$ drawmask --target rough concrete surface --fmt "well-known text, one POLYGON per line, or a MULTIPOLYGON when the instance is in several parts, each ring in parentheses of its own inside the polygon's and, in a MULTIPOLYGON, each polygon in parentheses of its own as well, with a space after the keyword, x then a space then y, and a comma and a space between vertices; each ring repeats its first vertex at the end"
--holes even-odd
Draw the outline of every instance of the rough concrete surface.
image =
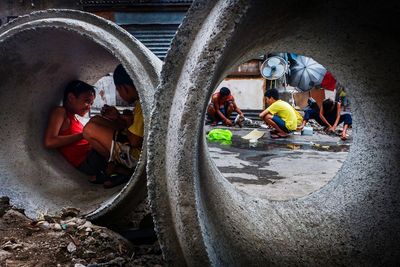
POLYGON ((112 212, 125 212, 124 207, 134 205, 144 197, 146 189, 145 169, 146 161, 146 147, 144 147, 141 159, 131 180, 126 186, 107 190, 87 182, 87 178, 72 167, 55 151, 45 150, 42 144, 43 136, 50 110, 61 102, 63 91, 69 80, 78 79, 93 84, 104 75, 113 71, 119 61, 123 64, 134 81, 139 92, 144 113, 146 133, 155 89, 159 81, 159 75, 161 68, 161 61, 139 42, 121 28, 110 22, 93 15, 79 11, 65 10, 46 10, 21 17, 0 28, 0 141, 1 145, 0 164, 0 195, 9 196, 13 204, 26 210, 27 215, 34 217, 39 213, 51 213, 69 205, 78 208, 91 219, 96 219, 112 212))
POLYGON ((156 95, 148 146, 148 187, 153 214, 164 254, 171 265, 206 266, 289 266, 354 265, 358 266, 399 265, 400 248, 399 165, 399 126, 397 108, 399 101, 399 44, 394 37, 399 34, 399 25, 396 21, 400 9, 397 3, 370 1, 302 1, 296 0, 274 1, 223 1, 195 1, 174 39, 163 68, 161 84, 156 95), (292 52, 312 57, 334 73, 347 89, 352 102, 354 120, 359 122, 353 130, 353 146, 339 172, 329 184, 305 197, 284 201, 273 201, 244 194, 220 175, 207 150, 203 129, 204 113, 211 94, 225 76, 228 70, 253 56, 270 51, 292 52))

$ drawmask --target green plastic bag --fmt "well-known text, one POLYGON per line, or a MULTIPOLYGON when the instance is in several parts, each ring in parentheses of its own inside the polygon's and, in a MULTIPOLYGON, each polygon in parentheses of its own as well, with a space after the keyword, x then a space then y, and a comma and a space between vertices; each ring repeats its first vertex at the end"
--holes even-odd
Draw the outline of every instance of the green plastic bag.
POLYGON ((230 130, 220 129, 214 129, 210 131, 207 136, 207 140, 213 142, 219 142, 222 144, 231 144, 232 140, 232 133, 230 130))

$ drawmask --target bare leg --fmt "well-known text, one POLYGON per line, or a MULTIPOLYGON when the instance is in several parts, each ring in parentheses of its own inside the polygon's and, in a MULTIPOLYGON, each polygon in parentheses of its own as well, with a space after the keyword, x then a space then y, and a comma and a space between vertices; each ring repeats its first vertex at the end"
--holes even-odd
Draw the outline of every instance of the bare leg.
POLYGON ((230 119, 230 117, 234 109, 234 108, 233 104, 229 104, 226 109, 226 118, 229 119, 230 119))
POLYGON ((273 115, 269 114, 267 114, 267 115, 263 117, 263 119, 265 122, 266 123, 272 127, 276 129, 278 135, 282 137, 287 136, 287 133, 280 128, 272 119, 273 115))
POLYGON ((348 124, 344 124, 343 130, 340 138, 343 140, 347 140, 347 138, 346 133, 349 125, 348 124))
POLYGON ((83 133, 84 138, 88 141, 93 148, 104 157, 108 159, 110 156, 110 152, 114 131, 114 129, 100 124, 94 121, 89 121, 84 128, 83 133))

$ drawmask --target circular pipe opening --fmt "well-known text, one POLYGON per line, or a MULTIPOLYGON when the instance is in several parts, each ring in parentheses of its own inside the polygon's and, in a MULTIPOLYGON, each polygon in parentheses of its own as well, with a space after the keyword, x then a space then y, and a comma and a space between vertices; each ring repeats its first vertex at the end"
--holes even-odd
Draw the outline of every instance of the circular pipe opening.
MULTIPOLYGON (((235 66, 215 89, 208 103, 204 128, 208 151, 214 163, 227 181, 234 185, 236 189, 253 197, 274 200, 289 200, 305 196, 321 188, 333 179, 347 157, 353 139, 351 125, 351 115, 348 98, 340 98, 340 91, 346 88, 323 66, 311 58, 291 53, 267 53, 259 50, 258 56, 235 66), (277 130, 258 115, 267 109, 269 104, 264 94, 271 89, 276 89, 279 94, 279 100, 290 104, 303 119, 297 119, 297 127, 284 138, 277 138, 277 130), (330 132, 319 116, 322 103, 327 98, 340 103, 340 120, 334 132, 330 132), (261 74, 261 70, 266 61, 277 56, 281 57, 288 71, 277 79, 266 79, 261 74), (224 87, 230 90, 230 96, 225 100, 219 93, 224 87), (238 120, 239 112, 243 113, 244 119, 238 120), (347 140, 342 140, 342 134, 347 135, 347 140), (347 124, 346 129, 343 134, 344 125, 347 124), (217 105, 220 113, 215 110, 217 105)), ((286 119, 287 113, 279 110, 283 105, 277 102, 273 112, 281 118, 286 119)), ((326 117, 334 126, 337 110, 334 106, 332 112, 325 112, 326 117)))
POLYGON ((399 224, 398 165, 394 163, 399 150, 399 125, 395 123, 396 115, 390 110, 399 102, 399 93, 392 85, 400 71, 390 67, 395 65, 399 55, 393 53, 399 44, 386 36, 399 32, 399 25, 390 21, 396 7, 369 2, 360 6, 356 0, 344 3, 314 1, 308 2, 290 0, 273 2, 257 1, 248 2, 238 1, 195 1, 190 11, 173 42, 164 66, 162 79, 153 114, 149 146, 149 189, 151 206, 165 257, 175 264, 200 265, 204 264, 237 266, 250 265, 337 265, 395 263, 398 255, 399 224), (211 159, 206 146, 203 128, 203 116, 192 117, 196 114, 204 114, 212 91, 232 67, 255 56, 260 51, 288 51, 312 57, 332 71, 349 90, 353 103, 354 120, 360 122, 354 129, 354 141, 346 161, 330 183, 308 196, 288 201, 272 201, 242 194, 223 178, 211 159), (169 119, 164 118, 163 114, 169 114, 169 119))
POLYGON ((77 79, 93 84, 103 76, 113 71, 117 64, 122 63, 134 81, 139 93, 145 120, 145 136, 147 132, 149 111, 152 105, 154 89, 158 83, 158 76, 162 63, 146 48, 126 32, 117 26, 96 16, 82 12, 65 10, 49 10, 22 17, 0 28, 0 77, 1 135, 2 152, 0 156, 1 180, 0 195, 8 195, 15 205, 24 208, 27 214, 32 217, 40 213, 56 213, 64 207, 76 207, 93 220, 108 214, 126 209, 125 203, 132 205, 144 197, 146 189, 145 181, 146 147, 144 146, 139 164, 129 183, 125 186, 106 190, 102 186, 90 184, 85 176, 68 164, 57 151, 46 150, 43 146, 43 138, 51 109, 61 102, 64 89, 69 81, 77 79))

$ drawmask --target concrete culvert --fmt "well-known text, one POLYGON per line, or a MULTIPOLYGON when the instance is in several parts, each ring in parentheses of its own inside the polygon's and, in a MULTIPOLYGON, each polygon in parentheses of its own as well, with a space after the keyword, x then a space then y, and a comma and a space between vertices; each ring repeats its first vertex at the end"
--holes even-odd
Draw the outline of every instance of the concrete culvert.
POLYGON ((46 150, 43 145, 43 137, 51 109, 61 102, 65 86, 74 78, 93 84, 103 76, 113 71, 118 64, 122 63, 133 80, 139 93, 145 121, 145 140, 154 91, 159 81, 159 75, 161 68, 161 61, 138 41, 118 26, 96 16, 83 12, 68 10, 46 10, 18 18, 0 29, 0 122, 1 149, 0 160, 0 195, 9 196, 14 205, 25 209, 28 215, 33 217, 40 213, 56 213, 64 207, 76 207, 90 219, 97 219, 115 212, 126 212, 145 196, 146 190, 145 168, 146 164, 146 146, 143 147, 141 159, 128 185, 106 190, 100 185, 90 184, 85 176, 68 164, 57 151, 46 150))
POLYGON ((398 5, 387 2, 331 1, 229 1, 195 1, 172 43, 172 47, 166 58, 159 90, 156 94, 148 145, 148 187, 153 215, 164 255, 171 265, 214 266, 371 265, 398 265, 400 258, 399 155, 399 126, 397 109, 400 98, 398 78, 399 43, 393 36, 399 35, 399 25, 395 20, 399 13, 398 5), (205 110, 212 92, 224 77, 229 69, 257 55, 261 51, 272 52, 277 51, 292 52, 312 57, 331 71, 346 87, 352 100, 354 121, 354 140, 346 161, 332 180, 325 186, 307 196, 285 201, 261 199, 240 192, 222 176, 209 156, 203 130, 205 110))

